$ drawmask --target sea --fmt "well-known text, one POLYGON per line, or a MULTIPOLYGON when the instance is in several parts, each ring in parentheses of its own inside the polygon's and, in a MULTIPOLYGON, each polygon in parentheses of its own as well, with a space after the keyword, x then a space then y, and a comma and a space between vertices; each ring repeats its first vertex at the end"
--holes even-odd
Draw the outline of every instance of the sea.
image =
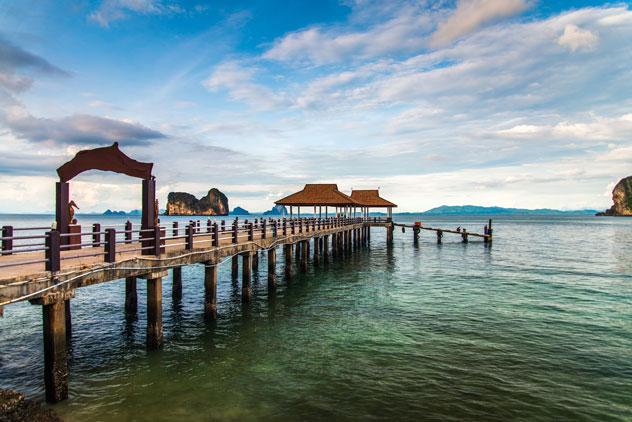
MULTIPOLYGON (((278 252, 278 286, 268 292, 266 254, 260 256, 259 271, 255 273, 253 303, 241 304, 240 281, 231 281, 230 262, 220 266, 217 321, 203 320, 203 265, 183 267, 183 300, 172 301, 170 274, 163 282, 164 347, 158 351, 146 351, 145 283, 139 279, 139 311, 136 319, 126 319, 124 312, 124 280, 78 289, 71 305, 73 328, 69 354, 70 400, 51 406, 65 421, 421 421, 632 421, 632 219, 583 216, 494 216, 494 242, 489 246, 474 238, 464 245, 459 236, 447 234, 439 246, 433 233, 422 231, 419 243, 414 245, 412 231, 395 230, 393 247, 388 248, 384 228, 373 228, 370 245, 344 257, 331 257, 286 281, 283 272, 283 253, 278 252)), ((42 320, 42 307, 24 302, 8 306, 0 323, 0 388, 14 388, 37 400, 44 400, 42 320)), ((465 227, 469 232, 482 232, 486 216, 408 216, 394 217, 399 222, 421 221, 424 225, 445 228, 465 227)), ((0 215, 0 225, 50 226, 52 216, 0 215)), ((107 220, 111 224, 123 224, 129 217, 79 216, 81 224, 107 220)))

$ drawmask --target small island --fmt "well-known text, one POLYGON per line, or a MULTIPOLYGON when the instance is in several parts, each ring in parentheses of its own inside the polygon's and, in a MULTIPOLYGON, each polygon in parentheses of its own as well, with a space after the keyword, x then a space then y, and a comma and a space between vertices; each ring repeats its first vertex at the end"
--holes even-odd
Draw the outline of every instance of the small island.
POLYGON ((612 193, 613 204, 612 207, 605 211, 595 214, 598 216, 632 216, 632 176, 628 176, 620 180, 615 186, 612 193))
POLYGON ((182 192, 170 192, 168 195, 168 200, 165 215, 179 216, 186 215, 199 215, 222 216, 228 215, 229 210, 228 199, 225 194, 214 187, 208 191, 207 195, 199 199, 190 193, 182 192))

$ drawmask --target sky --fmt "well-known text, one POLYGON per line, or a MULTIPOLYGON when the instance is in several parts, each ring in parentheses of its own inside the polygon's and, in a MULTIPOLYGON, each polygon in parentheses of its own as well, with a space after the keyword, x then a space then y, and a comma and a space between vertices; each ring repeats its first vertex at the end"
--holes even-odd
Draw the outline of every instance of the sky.
MULTIPOLYGON (((632 16, 629 2, 516 0, 320 0, 316 1, 230 0, 1 0, 0 5, 0 212, 47 212, 54 209, 55 170, 80 150, 119 143, 124 152, 137 160, 153 162, 161 208, 170 191, 185 191, 200 197, 215 186, 228 196, 231 209, 237 205, 252 211, 270 210, 275 200, 301 189, 305 183, 337 183, 340 190, 380 188, 381 195, 399 205, 398 211, 419 211, 446 204, 569 209, 605 209, 611 205, 611 190, 619 179, 632 174, 632 16)), ((71 196, 83 211, 128 210, 140 208, 141 181, 122 175, 93 171, 81 175, 71 181, 71 196)))

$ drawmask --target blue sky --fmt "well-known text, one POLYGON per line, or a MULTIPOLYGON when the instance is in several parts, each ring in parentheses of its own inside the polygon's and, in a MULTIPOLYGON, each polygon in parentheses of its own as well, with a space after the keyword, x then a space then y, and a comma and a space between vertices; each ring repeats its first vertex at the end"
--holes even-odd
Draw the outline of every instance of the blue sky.
MULTIPOLYGON (((337 182, 342 190, 378 187, 404 211, 422 210, 444 204, 468 204, 572 209, 609 207, 612 187, 622 177, 632 175, 632 12, 626 2, 504 0, 402 1, 335 1, 5 0, 0 4, 0 212, 42 212, 53 209, 55 169, 81 149, 119 141, 124 151, 137 159, 154 162, 162 205, 169 191, 187 191, 200 196, 214 186, 228 194, 231 205, 253 210, 270 209, 274 200, 313 182, 337 182)), ((87 173, 72 181, 72 196, 85 211, 138 208, 141 185, 136 180, 111 174, 87 173)))

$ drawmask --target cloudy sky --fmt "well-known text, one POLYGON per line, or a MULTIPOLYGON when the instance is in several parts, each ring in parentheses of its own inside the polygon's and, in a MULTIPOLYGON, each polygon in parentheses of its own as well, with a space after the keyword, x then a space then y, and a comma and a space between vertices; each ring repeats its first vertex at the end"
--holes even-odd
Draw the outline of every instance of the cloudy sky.
MULTIPOLYGON (((614 183, 632 173, 632 12, 629 4, 597 1, 490 0, 392 0, 244 1, 226 0, 3 0, 0 4, 0 212, 41 212, 53 210, 55 169, 81 149, 119 142, 123 150, 136 159, 154 162, 162 207, 169 191, 187 191, 200 196, 214 186, 227 193, 231 205, 253 210, 270 209, 274 200, 301 188, 306 182, 336 182, 342 190, 379 187, 383 195, 399 204, 402 211, 422 210, 444 204, 494 205, 533 208, 607 208, 614 183)), ((72 182, 71 195, 85 212, 140 207, 140 181, 118 175, 94 172, 81 175, 72 182)))

